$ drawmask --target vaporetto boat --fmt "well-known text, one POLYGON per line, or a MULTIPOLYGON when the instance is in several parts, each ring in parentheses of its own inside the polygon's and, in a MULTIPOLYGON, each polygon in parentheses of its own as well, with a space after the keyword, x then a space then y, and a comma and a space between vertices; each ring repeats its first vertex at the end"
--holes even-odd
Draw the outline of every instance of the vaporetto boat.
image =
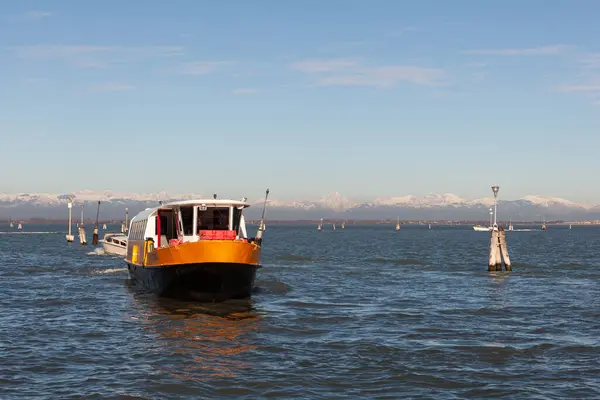
POLYGON ((249 205, 244 198, 240 201, 214 198, 172 202, 142 211, 132 219, 128 233, 126 260, 129 273, 133 283, 162 296, 190 298, 203 301, 218 301, 233 298, 247 298, 251 296, 257 270, 260 266, 264 212, 255 238, 248 238, 243 212, 249 205))

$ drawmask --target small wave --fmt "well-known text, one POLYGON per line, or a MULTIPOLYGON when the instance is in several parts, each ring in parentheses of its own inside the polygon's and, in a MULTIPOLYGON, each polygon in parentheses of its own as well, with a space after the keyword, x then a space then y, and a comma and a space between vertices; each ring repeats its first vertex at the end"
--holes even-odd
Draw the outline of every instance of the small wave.
POLYGON ((415 259, 392 259, 376 258, 366 259, 367 262, 382 263, 388 263, 400 265, 424 265, 426 264, 422 261, 415 259))
POLYGON ((515 268, 540 268, 539 266, 522 262, 514 262, 516 263, 512 263, 512 267, 515 268))
POLYGON ((584 264, 576 263, 562 263, 564 264, 559 264, 555 266, 554 266, 550 268, 575 268, 582 267, 586 266, 584 264))
POLYGON ((87 255, 106 255, 106 254, 103 248, 96 248, 92 251, 87 253, 87 255))
POLYGON ((287 254, 280 257, 281 260, 290 261, 327 261, 324 259, 314 258, 308 257, 292 254, 287 254))
POLYGON ((95 274, 109 274, 125 272, 127 271, 127 268, 110 268, 106 269, 97 269, 92 272, 95 274))
POLYGON ((276 281, 260 281, 260 280, 256 282, 256 286, 252 289, 254 293, 263 293, 280 294, 284 294, 290 291, 290 287, 286 284, 282 282, 276 281))

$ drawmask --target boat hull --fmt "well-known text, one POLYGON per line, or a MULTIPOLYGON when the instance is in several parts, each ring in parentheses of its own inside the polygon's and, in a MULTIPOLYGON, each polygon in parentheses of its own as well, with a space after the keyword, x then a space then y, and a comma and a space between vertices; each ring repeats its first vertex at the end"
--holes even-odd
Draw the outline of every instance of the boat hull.
POLYGON ((125 257, 126 255, 127 248, 109 242, 103 241, 101 241, 102 246, 105 253, 108 254, 121 256, 125 257))
POLYGON ((473 226, 473 229, 476 231, 481 231, 490 232, 492 229, 488 227, 477 226, 473 226))
POLYGON ((133 284, 149 291, 159 296, 186 299, 200 301, 222 301, 230 299, 241 299, 250 298, 256 275, 256 270, 261 267, 257 265, 234 263, 206 263, 188 264, 154 267, 146 267, 130 263, 127 263, 130 276, 133 284))

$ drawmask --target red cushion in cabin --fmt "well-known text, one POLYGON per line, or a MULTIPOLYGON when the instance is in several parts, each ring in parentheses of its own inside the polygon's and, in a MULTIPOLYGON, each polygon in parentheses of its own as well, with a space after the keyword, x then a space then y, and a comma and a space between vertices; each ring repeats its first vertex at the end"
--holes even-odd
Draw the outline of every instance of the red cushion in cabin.
POLYGON ((236 232, 232 230, 200 230, 199 235, 201 240, 235 240, 236 236, 236 232))

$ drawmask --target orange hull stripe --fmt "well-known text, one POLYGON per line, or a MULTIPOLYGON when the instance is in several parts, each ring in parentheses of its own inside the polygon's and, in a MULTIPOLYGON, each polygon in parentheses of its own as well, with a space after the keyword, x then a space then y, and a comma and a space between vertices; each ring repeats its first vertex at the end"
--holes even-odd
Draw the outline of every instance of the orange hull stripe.
MULTIPOLYGON (((197 242, 188 242, 175 246, 156 249, 146 255, 146 267, 157 267, 175 265, 203 263, 234 263, 258 265, 260 260, 260 247, 256 244, 239 241, 221 240, 217 240, 203 241, 201 240, 197 242)), ((139 246, 139 256, 135 257, 129 256, 132 252, 128 252, 128 262, 140 265, 143 263, 143 255, 144 241, 131 242, 131 246, 139 246)))

